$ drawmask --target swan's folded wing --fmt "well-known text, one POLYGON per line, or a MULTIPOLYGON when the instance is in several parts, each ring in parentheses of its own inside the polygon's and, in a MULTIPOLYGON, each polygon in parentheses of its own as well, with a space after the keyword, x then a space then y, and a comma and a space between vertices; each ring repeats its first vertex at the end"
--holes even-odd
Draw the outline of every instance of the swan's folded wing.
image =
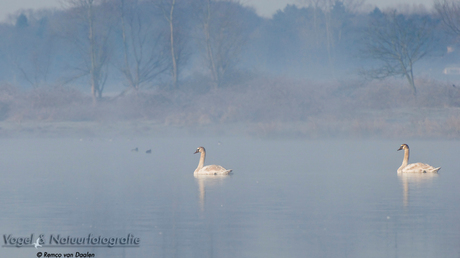
POLYGON ((209 165, 204 167, 198 171, 197 172, 197 173, 202 174, 227 174, 231 172, 233 170, 228 170, 222 167, 223 166, 215 165, 209 165))
POLYGON ((410 164, 405 167, 404 166, 403 172, 407 172, 424 173, 435 173, 441 168, 435 168, 427 164, 421 163, 412 163, 414 164, 410 164))

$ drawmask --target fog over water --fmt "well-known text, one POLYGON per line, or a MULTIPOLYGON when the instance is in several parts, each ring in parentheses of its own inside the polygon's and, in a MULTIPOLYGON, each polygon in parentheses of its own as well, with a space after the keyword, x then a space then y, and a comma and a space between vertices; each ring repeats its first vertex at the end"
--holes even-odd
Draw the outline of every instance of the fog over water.
POLYGON ((422 161, 442 168, 439 175, 421 174, 400 176, 395 173, 402 159, 402 153, 395 151, 400 146, 398 141, 265 140, 219 137, 168 138, 92 139, 2 140, 2 156, 3 176, 0 193, 2 203, 0 224, 4 235, 11 234, 16 237, 44 234, 47 242, 50 235, 85 237, 89 235, 108 237, 126 237, 129 233, 141 239, 138 247, 113 248, 103 247, 65 247, 46 244, 38 249, 27 247, 13 248, 3 246, 0 250, 2 257, 35 257, 37 252, 60 253, 90 252, 99 257, 137 257, 141 256, 162 257, 295 257, 307 255, 311 257, 386 257, 391 256, 450 257, 459 252, 459 200, 456 188, 460 167, 454 159, 459 150, 458 143, 445 141, 412 141, 412 162, 422 161), (205 145, 208 153, 207 164, 219 164, 234 171, 233 175, 225 177, 193 177, 199 156, 192 154, 196 146, 205 145), (140 152, 130 151, 137 146, 140 152), (152 154, 144 153, 151 148, 152 154))

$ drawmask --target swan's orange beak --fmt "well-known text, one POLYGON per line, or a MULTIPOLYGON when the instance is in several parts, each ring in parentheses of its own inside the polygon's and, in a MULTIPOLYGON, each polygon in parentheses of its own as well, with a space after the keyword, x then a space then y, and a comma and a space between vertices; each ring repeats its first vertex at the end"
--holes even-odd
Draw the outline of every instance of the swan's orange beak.
POLYGON ((399 146, 401 147, 396 151, 399 151, 403 149, 403 146, 399 146))
POLYGON ((197 149, 193 154, 199 153, 199 149, 197 149))

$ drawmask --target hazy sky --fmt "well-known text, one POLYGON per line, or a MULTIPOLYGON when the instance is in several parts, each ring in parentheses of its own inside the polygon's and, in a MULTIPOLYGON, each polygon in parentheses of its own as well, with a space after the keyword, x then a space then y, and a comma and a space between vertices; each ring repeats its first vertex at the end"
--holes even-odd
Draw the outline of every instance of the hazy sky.
MULTIPOLYGON (((0 20, 2 21, 6 19, 8 14, 16 12, 21 9, 59 7, 61 0, 0 0, 0 20)), ((287 4, 291 4, 298 3, 299 0, 241 0, 244 4, 255 7, 259 15, 270 17, 276 10, 281 9, 287 4)), ((403 3, 410 4, 423 4, 429 9, 432 5, 433 0, 366 0, 366 3, 372 5, 376 5, 382 8, 403 3)))

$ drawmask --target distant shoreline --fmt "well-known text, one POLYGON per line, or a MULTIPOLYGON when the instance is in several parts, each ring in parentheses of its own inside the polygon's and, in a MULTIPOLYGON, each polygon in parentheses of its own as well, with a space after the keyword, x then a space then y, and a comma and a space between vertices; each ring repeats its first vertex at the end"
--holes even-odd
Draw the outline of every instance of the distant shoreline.
POLYGON ((316 120, 284 123, 270 122, 238 123, 193 125, 189 126, 167 125, 151 121, 129 121, 105 122, 83 121, 72 122, 42 121, 17 122, 5 121, 0 121, 0 138, 53 138, 57 137, 74 138, 128 138, 137 137, 141 138, 150 137, 196 137, 232 136, 256 138, 288 138, 311 139, 390 139, 438 139, 455 140, 460 139, 460 129, 454 124, 452 119, 437 121, 433 118, 427 118, 404 123, 396 122, 392 123, 380 118, 373 119, 355 119, 336 121, 316 120))
POLYGON ((89 96, 69 88, 40 88, 23 92, 7 85, 0 86, 0 138, 18 137, 130 137, 193 136, 240 136, 260 138, 294 138, 317 139, 325 138, 420 139, 460 139, 460 90, 448 83, 428 81, 419 83, 419 92, 416 97, 411 94, 409 88, 393 81, 373 82, 363 85, 347 82, 339 82, 326 84, 278 79, 259 79, 231 88, 223 88, 206 92, 168 91, 143 91, 113 99, 102 99, 97 105, 93 105, 89 96))

